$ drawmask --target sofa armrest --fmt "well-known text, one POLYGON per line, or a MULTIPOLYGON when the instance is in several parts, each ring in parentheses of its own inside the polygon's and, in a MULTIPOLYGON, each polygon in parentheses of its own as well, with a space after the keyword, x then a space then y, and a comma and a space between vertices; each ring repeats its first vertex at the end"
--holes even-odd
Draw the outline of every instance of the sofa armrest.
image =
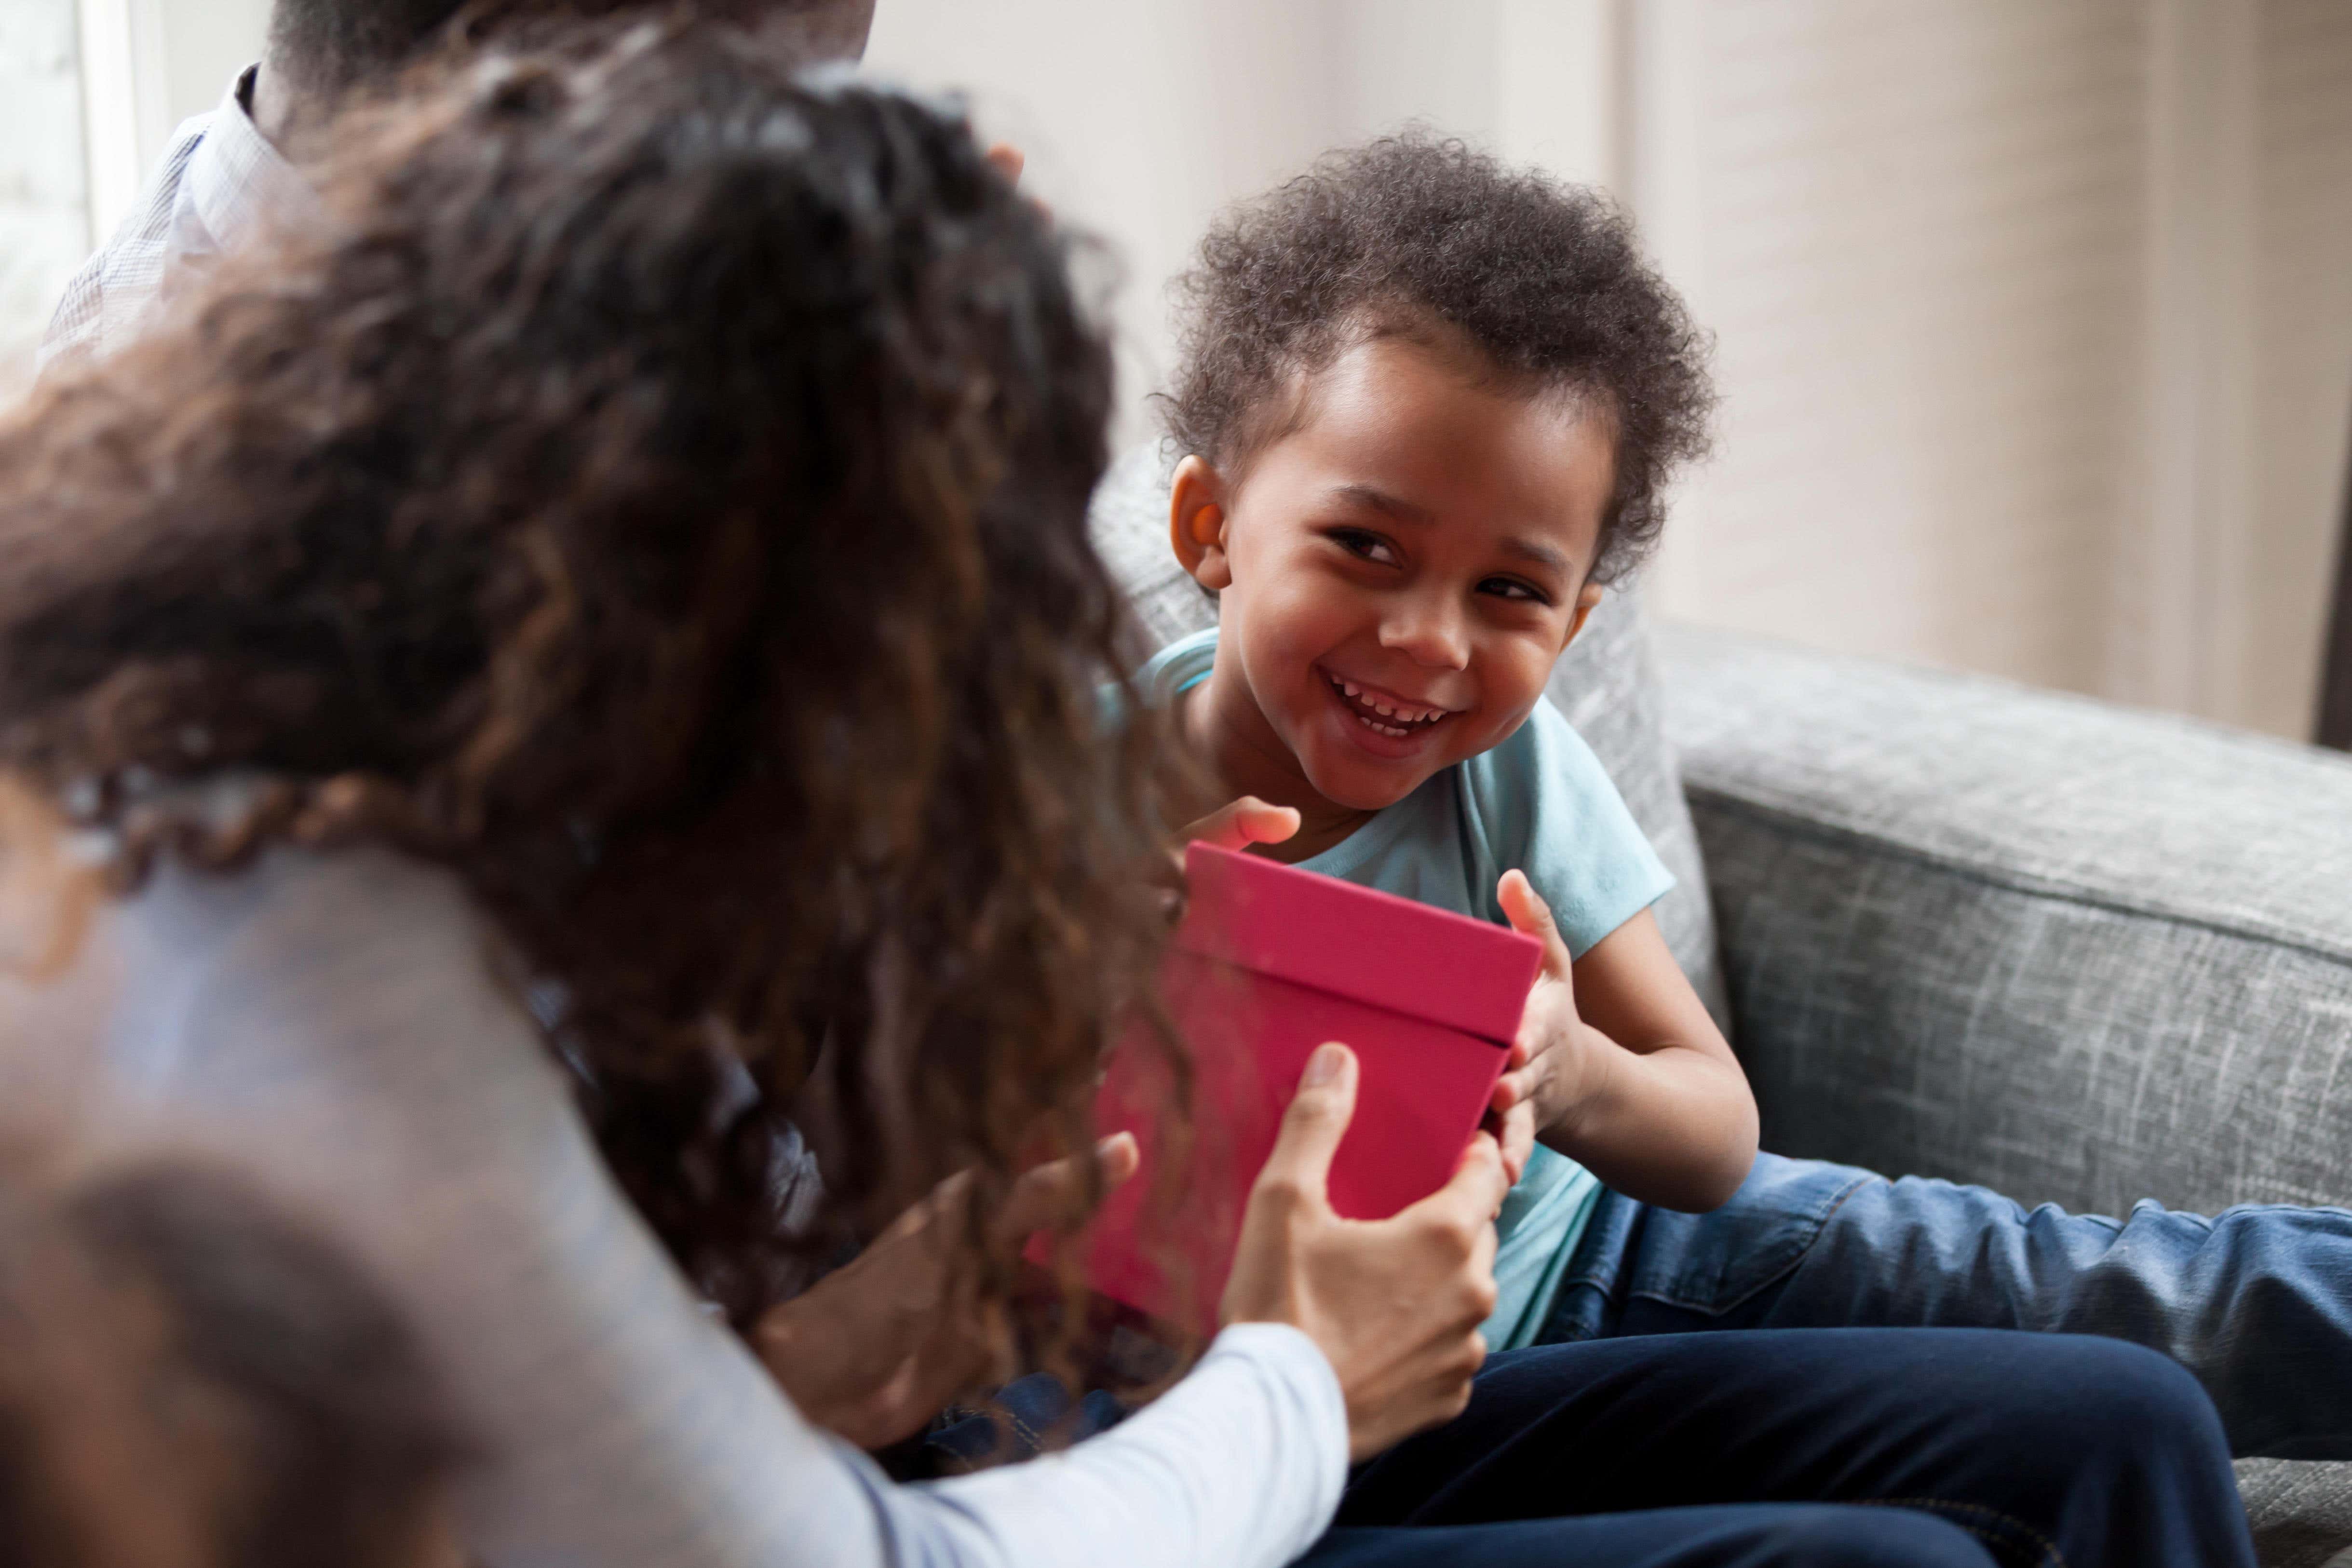
POLYGON ((2238 1202, 2343 1203, 2352 1192, 2352 762, 2329 753, 1999 682, 1816 654, 1756 639, 1672 629, 1660 636, 1668 718, 1708 869, 1738 1046, 1764 1108, 1766 1145, 1780 1152, 1985 1183, 2017 1198, 2112 1212, 2144 1195, 2200 1210, 2238 1202))

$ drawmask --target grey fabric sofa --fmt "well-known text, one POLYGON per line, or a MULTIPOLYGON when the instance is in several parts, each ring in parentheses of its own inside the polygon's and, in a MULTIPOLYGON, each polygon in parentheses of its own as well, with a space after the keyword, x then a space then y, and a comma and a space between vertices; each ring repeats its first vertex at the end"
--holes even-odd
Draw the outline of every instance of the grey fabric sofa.
MULTIPOLYGON (((1652 641, 1632 595, 1615 594, 1561 663, 1549 693, 1600 754, 1679 881, 1657 910, 1676 955, 1726 1025, 1759 1095, 1766 1146, 1779 1152, 1986 1184, 2018 1200, 2112 1213, 2144 1196, 2198 1211, 2240 1202, 2352 1203, 2352 760, 1991 681, 1822 656, 1748 638, 1675 630, 1652 641)), ((1213 622, 1215 605, 1176 569, 1166 542, 1164 458, 1147 449, 1122 459, 1097 495, 1095 533, 1155 642, 1213 622)), ((2352 1465, 2248 1460, 2240 1476, 2265 1564, 2352 1568, 2352 1465)))
MULTIPOLYGON (((1737 1044, 1763 1108, 1766 1145, 1780 1152, 1983 1183, 2020 1201, 2114 1213, 2144 1197, 2201 1213, 2239 1202, 2342 1204, 2352 1200, 2352 759, 2000 683, 1809 654, 1749 639, 1682 632, 1662 636, 1665 721, 1705 859, 1737 1044)), ((2241 1479, 2266 1563, 2352 1562, 2352 1465, 2242 1461, 2241 1479)))

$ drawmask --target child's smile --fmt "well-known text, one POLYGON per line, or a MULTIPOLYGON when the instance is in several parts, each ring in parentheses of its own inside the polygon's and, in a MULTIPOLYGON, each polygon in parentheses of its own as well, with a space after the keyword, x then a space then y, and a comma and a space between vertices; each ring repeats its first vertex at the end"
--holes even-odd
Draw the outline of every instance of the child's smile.
POLYGON ((1356 722, 1385 745, 1365 741, 1378 755, 1403 757, 1433 740, 1433 728, 1453 714, 1449 709, 1415 703, 1383 689, 1349 680, 1318 665, 1318 669, 1340 704, 1356 722))
POLYGON ((1183 721, 1231 791, 1298 807, 1305 820, 1285 858, 1317 854, 1442 770, 1506 740, 1534 708, 1553 665, 1601 592, 1587 580, 1611 493, 1613 458, 1607 422, 1573 396, 1527 394, 1452 343, 1388 335, 1352 347, 1303 389, 1294 426, 1258 452, 1234 486, 1196 458, 1180 468, 1171 506, 1177 545, 1189 571, 1221 595, 1219 646, 1213 675, 1187 701, 1183 721))

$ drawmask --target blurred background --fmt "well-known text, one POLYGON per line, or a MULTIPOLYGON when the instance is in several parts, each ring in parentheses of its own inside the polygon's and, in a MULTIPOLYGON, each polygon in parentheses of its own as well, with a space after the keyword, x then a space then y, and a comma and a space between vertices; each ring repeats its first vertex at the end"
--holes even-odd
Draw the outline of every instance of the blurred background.
MULTIPOLYGON (((1323 149, 1417 120, 1613 192, 1634 211, 1651 250, 1717 335, 1724 404, 1717 458, 1685 486, 1646 592, 1654 611, 1848 651, 1961 667, 2305 738, 2311 731, 2352 438, 2352 0, 880 0, 868 66, 913 85, 965 89, 983 128, 1029 153, 1028 184, 1063 216, 1108 238, 1118 264, 1123 437, 1151 432, 1148 397, 1170 365, 1164 287, 1218 205, 1293 173, 1323 149)), ((66 276, 122 215, 178 119, 211 108, 259 45, 268 0, 0 0, 0 401, 22 391, 37 335, 66 276)))

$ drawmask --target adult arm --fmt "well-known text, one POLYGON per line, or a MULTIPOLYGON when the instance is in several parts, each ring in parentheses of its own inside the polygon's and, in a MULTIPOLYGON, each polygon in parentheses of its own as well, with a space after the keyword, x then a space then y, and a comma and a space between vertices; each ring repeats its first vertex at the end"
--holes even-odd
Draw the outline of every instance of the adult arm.
POLYGON ((1344 1478, 1350 1422, 1331 1360, 1299 1329, 1265 1322, 1228 1329, 1195 1373, 1133 1421, 1062 1457, 930 1487, 893 1487, 860 1455, 803 1421, 736 1337, 702 1310, 609 1177, 528 1020, 486 973, 483 935, 452 880, 384 853, 311 857, 281 850, 234 879, 167 870, 108 920, 129 987, 110 1023, 106 1056, 136 1115, 107 1118, 137 1153, 163 1142, 216 1154, 299 1205, 388 1287, 420 1334, 484 1456, 458 1500, 467 1543, 488 1562, 668 1568, 791 1563, 1060 1564, 1277 1564, 1304 1549, 1327 1523, 1344 1478))

